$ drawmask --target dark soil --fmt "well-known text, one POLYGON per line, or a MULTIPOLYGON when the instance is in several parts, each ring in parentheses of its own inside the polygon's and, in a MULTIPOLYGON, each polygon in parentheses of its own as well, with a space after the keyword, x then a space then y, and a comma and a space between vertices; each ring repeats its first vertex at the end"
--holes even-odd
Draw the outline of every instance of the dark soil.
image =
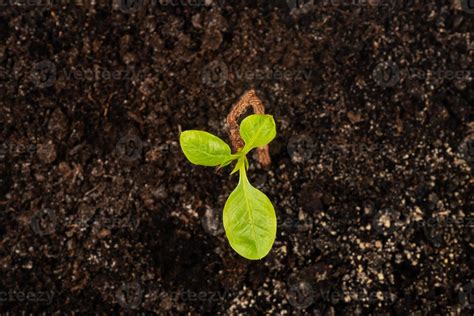
POLYGON ((472 315, 474 307, 474 277, 472 171, 474 160, 473 83, 474 15, 464 1, 325 1, 293 7, 296 1, 203 1, 152 2, 136 7, 76 3, 47 5, 43 2, 1 2, 0 9, 0 311, 4 313, 39 312, 195 314, 301 314, 324 315, 391 314, 472 315), (231 107, 248 88, 254 88, 277 123, 278 136, 270 146, 272 166, 263 170, 253 156, 249 172, 250 180, 271 198, 278 216, 278 232, 274 248, 263 261, 246 261, 233 251, 226 240, 220 217, 224 204, 238 178, 230 175, 230 166, 221 171, 189 164, 177 145, 180 130, 201 128, 228 140, 224 122, 231 107))

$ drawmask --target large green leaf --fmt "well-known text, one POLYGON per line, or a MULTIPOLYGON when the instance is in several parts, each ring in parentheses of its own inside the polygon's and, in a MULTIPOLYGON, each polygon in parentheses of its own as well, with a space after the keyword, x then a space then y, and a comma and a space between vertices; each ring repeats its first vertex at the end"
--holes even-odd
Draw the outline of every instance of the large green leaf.
POLYGON ((269 144, 276 136, 276 126, 273 117, 274 116, 262 114, 254 114, 247 117, 241 122, 240 127, 240 134, 245 143, 243 151, 244 153, 248 153, 251 149, 269 144))
POLYGON ((240 178, 236 189, 230 195, 225 205, 223 215, 223 220, 225 232, 231 246, 239 255, 251 260, 257 260, 266 256, 272 248, 276 235, 277 224, 275 212, 272 204, 266 195, 251 185, 247 178, 244 165, 240 169, 240 178))
POLYGON ((180 146, 188 160, 193 164, 207 166, 213 166, 224 165, 234 158, 231 154, 231 149, 223 140, 216 136, 204 131, 192 130, 188 130, 180 133, 180 146))

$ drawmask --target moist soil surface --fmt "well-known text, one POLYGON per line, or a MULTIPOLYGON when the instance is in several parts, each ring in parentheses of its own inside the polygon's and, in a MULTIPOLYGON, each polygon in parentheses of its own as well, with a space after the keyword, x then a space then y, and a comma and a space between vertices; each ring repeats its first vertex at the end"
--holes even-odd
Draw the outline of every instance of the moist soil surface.
POLYGON ((473 87, 472 83, 474 14, 464 1, 361 1, 320 3, 245 1, 208 1, 204 2, 123 3, 86 3, 2 2, 0 14, 0 280, 0 312, 14 314, 23 312, 189 314, 310 314, 314 315, 371 314, 471 314, 474 308, 473 293, 472 169, 474 161, 473 87), (249 180, 272 200, 278 217, 278 233, 273 249, 262 261, 249 261, 236 254, 228 245, 221 218, 224 203, 237 182, 237 175, 230 176, 231 166, 219 170, 191 165, 179 149, 179 132, 188 129, 206 130, 228 141, 225 119, 232 106, 244 92, 253 87, 277 123, 278 137, 270 144, 271 166, 264 170, 254 155, 250 156, 249 180))

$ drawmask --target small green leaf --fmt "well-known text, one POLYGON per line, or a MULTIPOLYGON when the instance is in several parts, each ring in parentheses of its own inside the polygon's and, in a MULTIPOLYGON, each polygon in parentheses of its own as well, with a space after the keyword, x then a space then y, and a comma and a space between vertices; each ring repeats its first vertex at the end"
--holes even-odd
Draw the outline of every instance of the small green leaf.
POLYGON ((226 165, 232 160, 236 158, 231 153, 230 147, 220 138, 214 135, 204 131, 192 130, 181 132, 180 139, 180 146, 185 155, 190 162, 197 165, 210 166, 226 165))
POLYGON ((220 164, 219 167, 220 168, 224 167, 228 165, 234 160, 237 159, 233 156, 235 155, 231 155, 230 159, 220 164))
POLYGON ((243 151, 244 153, 248 153, 251 149, 269 144, 276 136, 276 126, 273 117, 274 116, 262 114, 254 114, 247 117, 241 122, 240 127, 240 134, 245 143, 243 151))
POLYGON ((252 260, 257 260, 266 256, 272 248, 276 235, 277 224, 275 212, 272 204, 266 195, 251 185, 246 177, 245 167, 240 167, 240 177, 238 185, 230 195, 225 205, 223 215, 223 220, 225 232, 231 246, 237 253, 245 258, 252 260))
POLYGON ((238 160, 231 173, 231 175, 238 171, 244 166, 248 169, 249 165, 248 161, 245 155, 238 157, 238 160))

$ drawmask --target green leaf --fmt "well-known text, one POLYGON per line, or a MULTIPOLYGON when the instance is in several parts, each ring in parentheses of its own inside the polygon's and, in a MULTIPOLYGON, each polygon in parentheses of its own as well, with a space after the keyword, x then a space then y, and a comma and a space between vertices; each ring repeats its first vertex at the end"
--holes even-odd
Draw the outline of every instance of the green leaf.
POLYGON ((231 247, 240 255, 251 260, 257 260, 266 256, 271 249, 276 237, 277 222, 274 207, 266 195, 251 185, 246 177, 245 167, 241 167, 239 183, 227 200, 224 208, 223 217, 224 228, 231 247))
POLYGON ((243 151, 244 153, 248 153, 251 149, 269 144, 276 136, 276 125, 273 116, 269 115, 261 114, 254 114, 247 117, 241 122, 240 127, 240 134, 245 143, 243 151))
POLYGON ((204 131, 192 130, 188 130, 180 133, 180 146, 185 155, 190 162, 197 165, 210 166, 226 165, 232 160, 236 158, 231 153, 231 149, 223 140, 216 136, 204 131))
POLYGON ((246 167, 244 168, 248 169, 249 165, 248 161, 245 155, 238 157, 238 160, 231 173, 231 175, 238 171, 243 167, 246 167))
POLYGON ((229 165, 232 161, 236 159, 232 154, 231 157, 231 158, 223 163, 219 165, 219 168, 225 167, 225 166, 229 165))

